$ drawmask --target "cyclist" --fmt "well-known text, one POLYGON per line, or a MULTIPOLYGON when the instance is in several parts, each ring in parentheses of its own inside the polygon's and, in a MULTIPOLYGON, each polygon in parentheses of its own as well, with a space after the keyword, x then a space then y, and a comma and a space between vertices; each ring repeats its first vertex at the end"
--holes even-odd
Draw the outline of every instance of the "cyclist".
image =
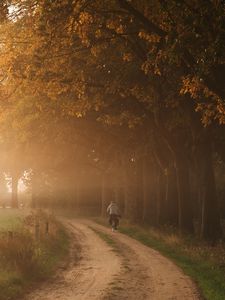
POLYGON ((112 227, 112 231, 117 230, 119 223, 119 218, 121 217, 120 214, 119 208, 116 202, 115 201, 111 201, 111 202, 107 208, 107 212, 109 215, 109 223, 112 227))

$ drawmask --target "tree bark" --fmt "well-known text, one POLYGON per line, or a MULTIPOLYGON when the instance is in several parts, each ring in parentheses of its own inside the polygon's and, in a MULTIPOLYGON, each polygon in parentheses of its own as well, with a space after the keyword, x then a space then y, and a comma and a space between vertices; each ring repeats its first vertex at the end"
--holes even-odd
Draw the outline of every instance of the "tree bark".
POLYGON ((81 191, 80 190, 80 184, 79 180, 76 180, 75 187, 75 209, 77 214, 79 214, 81 209, 80 204, 80 195, 81 191))
POLYGON ((17 208, 19 207, 18 200, 18 181, 19 177, 16 172, 12 172, 12 193, 11 204, 12 208, 17 208))
POLYGON ((169 166, 166 173, 166 208, 167 216, 166 221, 171 225, 178 226, 178 195, 177 190, 176 171, 174 167, 175 166, 169 166))
POLYGON ((214 172, 213 166, 212 149, 212 143, 210 138, 205 131, 201 137, 201 141, 199 145, 197 162, 200 172, 200 192, 201 214, 201 222, 200 234, 203 239, 215 240, 221 237, 222 231, 220 221, 220 217, 216 192, 216 188, 214 172))
POLYGON ((106 179, 107 175, 104 173, 102 174, 101 183, 101 217, 105 217, 106 215, 106 211, 108 203, 107 202, 107 192, 106 179))
POLYGON ((136 165, 137 170, 135 173, 135 195, 133 195, 137 197, 133 197, 136 199, 136 204, 135 202, 136 208, 135 207, 136 214, 135 219, 136 217, 137 222, 142 222, 143 220, 144 201, 144 183, 143 185, 144 177, 144 159, 143 157, 137 161, 137 167, 136 165))
POLYGON ((165 212, 166 206, 165 208, 166 192, 166 186, 165 175, 159 167, 158 171, 157 180, 157 196, 156 211, 156 215, 157 225, 159 226, 165 224, 165 219, 166 210, 165 212))
POLYGON ((178 224, 180 232, 192 233, 194 232, 193 221, 193 208, 191 196, 190 191, 190 184, 189 167, 187 157, 186 157, 182 155, 177 155, 176 160, 176 172, 177 178, 178 200, 178 224))
POLYGON ((147 169, 148 171, 147 164, 148 162, 146 157, 144 157, 142 163, 143 163, 142 170, 143 173, 142 177, 142 181, 143 199, 142 217, 142 222, 145 223, 149 223, 150 204, 150 199, 148 183, 148 178, 147 173, 148 175, 147 169))
POLYGON ((134 198, 135 198, 134 191, 134 186, 132 181, 133 177, 131 173, 132 173, 132 171, 129 167, 124 164, 123 165, 123 190, 124 208, 124 214, 125 218, 132 219, 134 219, 134 205, 135 207, 134 198))
POLYGON ((163 116, 156 116, 157 122, 159 126, 162 137, 170 153, 172 161, 174 162, 176 170, 177 193, 178 199, 178 227, 180 232, 192 233, 194 232, 193 219, 193 208, 190 190, 189 158, 190 144, 192 142, 191 137, 187 128, 177 128, 171 132, 165 127, 163 122, 160 122, 163 116))
POLYGON ((37 206, 37 175, 35 171, 33 171, 32 182, 32 195, 31 204, 32 208, 36 208, 37 206))

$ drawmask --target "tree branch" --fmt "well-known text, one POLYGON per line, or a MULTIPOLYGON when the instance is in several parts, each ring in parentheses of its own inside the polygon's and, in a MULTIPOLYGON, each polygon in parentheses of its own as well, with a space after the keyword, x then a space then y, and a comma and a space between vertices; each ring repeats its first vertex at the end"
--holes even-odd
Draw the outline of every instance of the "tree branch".
POLYGON ((161 37, 165 37, 167 34, 167 32, 166 32, 157 26, 153 23, 140 12, 129 3, 125 0, 118 0, 119 4, 123 9, 127 10, 141 22, 146 28, 148 30, 156 34, 161 37))

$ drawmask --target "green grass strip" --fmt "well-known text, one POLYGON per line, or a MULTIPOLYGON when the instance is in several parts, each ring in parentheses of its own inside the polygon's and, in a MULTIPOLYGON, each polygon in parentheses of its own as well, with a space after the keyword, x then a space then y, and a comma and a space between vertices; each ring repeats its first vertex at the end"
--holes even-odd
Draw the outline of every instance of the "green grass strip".
MULTIPOLYGON (((198 241, 199 249, 199 255, 193 255, 190 243, 195 243, 194 239, 190 237, 179 244, 170 244, 161 238, 159 234, 156 236, 152 234, 150 228, 134 225, 127 224, 120 226, 119 231, 139 241, 143 244, 158 251, 163 255, 170 259, 183 270, 185 274, 191 277, 198 287, 202 298, 209 300, 225 300, 225 271, 224 266, 220 266, 217 262, 213 262, 208 259, 209 255, 211 254, 215 256, 224 255, 224 251, 220 254, 212 249, 212 253, 208 253, 208 258, 207 256, 202 257, 200 254, 205 245, 198 241)), ((105 220, 98 218, 94 218, 94 221, 104 226, 108 226, 105 220)), ((165 233, 161 232, 162 236, 165 233)))
POLYGON ((202 259, 197 259, 190 256, 183 252, 180 248, 173 246, 169 245, 165 242, 161 240, 151 236, 148 231, 134 226, 131 227, 127 226, 122 226, 119 231, 139 241, 145 245, 154 249, 160 252, 160 253, 174 261, 183 271, 195 281, 200 290, 201 294, 205 299, 210 300, 225 300, 225 272, 218 267, 209 262, 202 259))
POLYGON ((114 251, 118 252, 118 250, 119 252, 118 247, 115 241, 107 234, 94 228, 91 226, 88 227, 93 231, 104 241, 111 247, 112 247, 114 251))
POLYGON ((4 231, 17 229, 22 226, 22 222, 26 211, 22 210, 14 209, 0 209, 0 231, 4 231))

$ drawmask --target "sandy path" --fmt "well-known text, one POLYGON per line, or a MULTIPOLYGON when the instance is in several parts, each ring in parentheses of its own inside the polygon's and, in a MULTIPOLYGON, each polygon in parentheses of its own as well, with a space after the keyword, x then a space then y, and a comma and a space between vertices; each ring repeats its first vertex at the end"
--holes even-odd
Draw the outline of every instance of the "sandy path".
POLYGON ((70 260, 70 265, 64 270, 58 272, 52 282, 47 283, 40 289, 30 294, 25 300, 53 300, 57 299, 66 300, 121 300, 125 299, 138 300, 184 300, 199 299, 195 286, 189 278, 183 274, 181 270, 170 261, 157 252, 126 236, 120 233, 112 233, 110 229, 104 227, 93 222, 85 220, 75 220, 66 222, 73 236, 73 245, 71 249, 70 260), (103 241, 91 228, 93 228, 99 232, 103 232, 110 236, 114 241, 114 250, 103 241))
POLYGON ((105 290, 114 279, 114 276, 120 272, 121 264, 120 259, 105 242, 104 242, 90 229, 85 225, 84 225, 79 222, 69 222, 67 224, 73 236, 73 243, 70 255, 70 263, 67 269, 58 272, 52 282, 48 282, 39 289, 28 295, 26 300, 91 300, 89 299, 97 300, 102 299, 105 290))
POLYGON ((92 222, 86 221, 90 226, 111 236, 116 242, 120 253, 124 258, 122 271, 117 278, 117 288, 114 289, 114 299, 125 299, 140 300, 144 299, 157 300, 195 300, 200 299, 199 294, 195 285, 173 262, 163 256, 158 252, 125 235, 118 232, 112 233, 110 229, 92 222))

